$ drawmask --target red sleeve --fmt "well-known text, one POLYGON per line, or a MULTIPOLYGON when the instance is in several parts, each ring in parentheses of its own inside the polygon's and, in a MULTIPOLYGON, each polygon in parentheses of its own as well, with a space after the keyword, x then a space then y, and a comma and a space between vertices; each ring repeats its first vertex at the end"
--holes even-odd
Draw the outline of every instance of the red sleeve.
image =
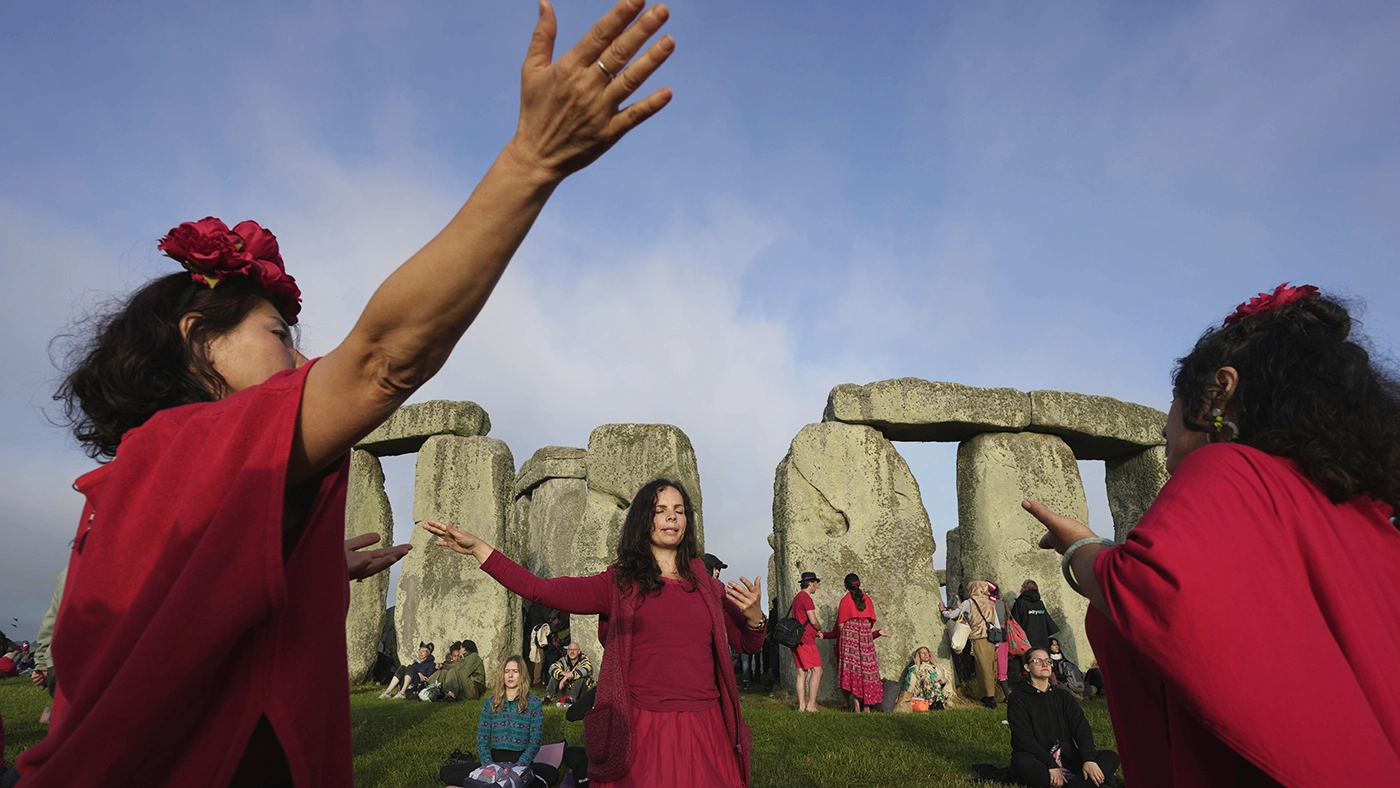
POLYGON ((612 580, 609 572, 584 577, 540 578, 507 557, 499 550, 495 550, 481 568, 509 590, 535 603, 573 614, 587 615, 608 614, 611 608, 612 580))
POLYGON ((1335 505, 1289 461, 1243 446, 1214 443, 1188 455, 1122 546, 1101 551, 1094 560, 1094 573, 1113 618, 1112 627, 1165 680, 1170 701, 1180 703, 1213 734, 1274 777, 1299 784, 1367 783, 1340 776, 1364 774, 1354 769, 1400 769, 1400 727, 1387 739, 1386 726, 1400 723, 1394 708, 1400 692, 1390 692, 1384 704, 1374 694, 1393 674, 1393 649, 1380 643, 1400 641, 1395 598, 1400 538, 1390 524, 1370 521, 1354 505, 1335 505), (1279 692, 1280 677, 1292 675, 1292 668, 1271 660, 1269 643, 1285 659, 1301 654, 1327 677, 1327 691, 1279 692), (1376 653, 1387 655, 1369 676, 1364 666, 1376 653))

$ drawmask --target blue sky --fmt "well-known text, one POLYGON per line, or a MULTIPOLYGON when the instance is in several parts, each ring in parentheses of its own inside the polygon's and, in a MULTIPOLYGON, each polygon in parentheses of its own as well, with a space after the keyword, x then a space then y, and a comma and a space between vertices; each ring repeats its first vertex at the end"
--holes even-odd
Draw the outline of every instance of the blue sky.
MULTIPOLYGON (((1400 285, 1400 7, 1385 3, 1232 2, 1155 4, 671 3, 676 54, 652 83, 675 89, 672 105, 559 190, 449 367, 418 396, 479 401, 520 463, 542 444, 583 445, 595 425, 627 421, 676 423, 691 436, 699 454, 710 548, 747 575, 764 570, 774 468, 801 425, 818 420, 831 385, 901 376, 1102 394, 1165 408, 1171 361, 1242 299, 1285 280, 1313 283, 1364 302, 1367 333, 1388 357, 1400 337, 1400 285)), ((210 214, 269 225, 306 294, 303 345, 319 355, 341 339, 377 283, 453 214, 515 127, 519 64, 535 15, 533 3, 151 3, 119 8, 103 3, 29 4, 12 8, 0 36, 0 253, 4 271, 0 398, 0 620, 12 636, 33 636, 81 506, 68 484, 91 464, 44 416, 56 375, 47 343, 97 303, 171 269, 154 244, 171 225, 210 214)), ((938 542, 956 522, 951 446, 901 446, 921 483, 938 542)), ((559 1, 561 53, 607 4, 559 1)), ((412 461, 389 463, 391 495, 407 532, 412 461)), ((1095 528, 1107 529, 1099 469, 1085 465, 1095 528)))

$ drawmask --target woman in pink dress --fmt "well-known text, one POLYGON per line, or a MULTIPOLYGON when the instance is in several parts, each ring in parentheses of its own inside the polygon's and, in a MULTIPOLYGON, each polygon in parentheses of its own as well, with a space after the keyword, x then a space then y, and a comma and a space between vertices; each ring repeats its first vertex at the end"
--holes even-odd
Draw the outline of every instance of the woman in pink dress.
POLYGON ((476 557, 484 570, 508 589, 534 602, 574 614, 600 615, 599 638, 605 649, 593 708, 585 715, 585 744, 589 760, 588 774, 594 785, 616 788, 748 786, 753 737, 739 710, 737 683, 728 658, 731 645, 744 654, 761 650, 767 623, 762 611, 761 578, 723 584, 706 571, 694 530, 688 527, 692 504, 681 483, 659 478, 643 487, 635 496, 626 515, 614 565, 591 577, 538 578, 477 537, 446 524, 429 521, 422 527, 440 537, 436 544, 476 557))

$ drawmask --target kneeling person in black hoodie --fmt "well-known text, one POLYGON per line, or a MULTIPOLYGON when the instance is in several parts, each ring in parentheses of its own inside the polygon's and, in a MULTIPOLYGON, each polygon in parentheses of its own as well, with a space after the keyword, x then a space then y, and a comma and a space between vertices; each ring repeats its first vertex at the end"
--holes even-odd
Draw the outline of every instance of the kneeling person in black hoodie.
POLYGON ((1008 703, 1008 719, 1011 735, 1012 755, 1010 767, 1014 778, 1025 785, 1062 787, 1099 786, 1118 769, 1120 762, 1116 752, 1095 748, 1092 730, 1078 703, 1066 689, 1052 686, 1050 680, 1052 665, 1048 652, 1043 649, 1034 649, 1025 655, 1030 678, 1016 687, 1008 703))

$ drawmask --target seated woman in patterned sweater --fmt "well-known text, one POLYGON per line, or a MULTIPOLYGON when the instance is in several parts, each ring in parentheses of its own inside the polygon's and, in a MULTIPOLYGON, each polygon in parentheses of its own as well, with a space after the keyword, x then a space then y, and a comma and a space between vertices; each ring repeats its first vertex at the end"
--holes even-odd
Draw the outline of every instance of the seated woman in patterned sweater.
POLYGON ((524 683, 525 670, 523 657, 511 656, 505 661, 502 671, 496 675, 493 696, 482 704, 477 739, 477 748, 481 762, 509 762, 530 765, 540 749, 543 731, 543 709, 539 697, 530 693, 524 683))

